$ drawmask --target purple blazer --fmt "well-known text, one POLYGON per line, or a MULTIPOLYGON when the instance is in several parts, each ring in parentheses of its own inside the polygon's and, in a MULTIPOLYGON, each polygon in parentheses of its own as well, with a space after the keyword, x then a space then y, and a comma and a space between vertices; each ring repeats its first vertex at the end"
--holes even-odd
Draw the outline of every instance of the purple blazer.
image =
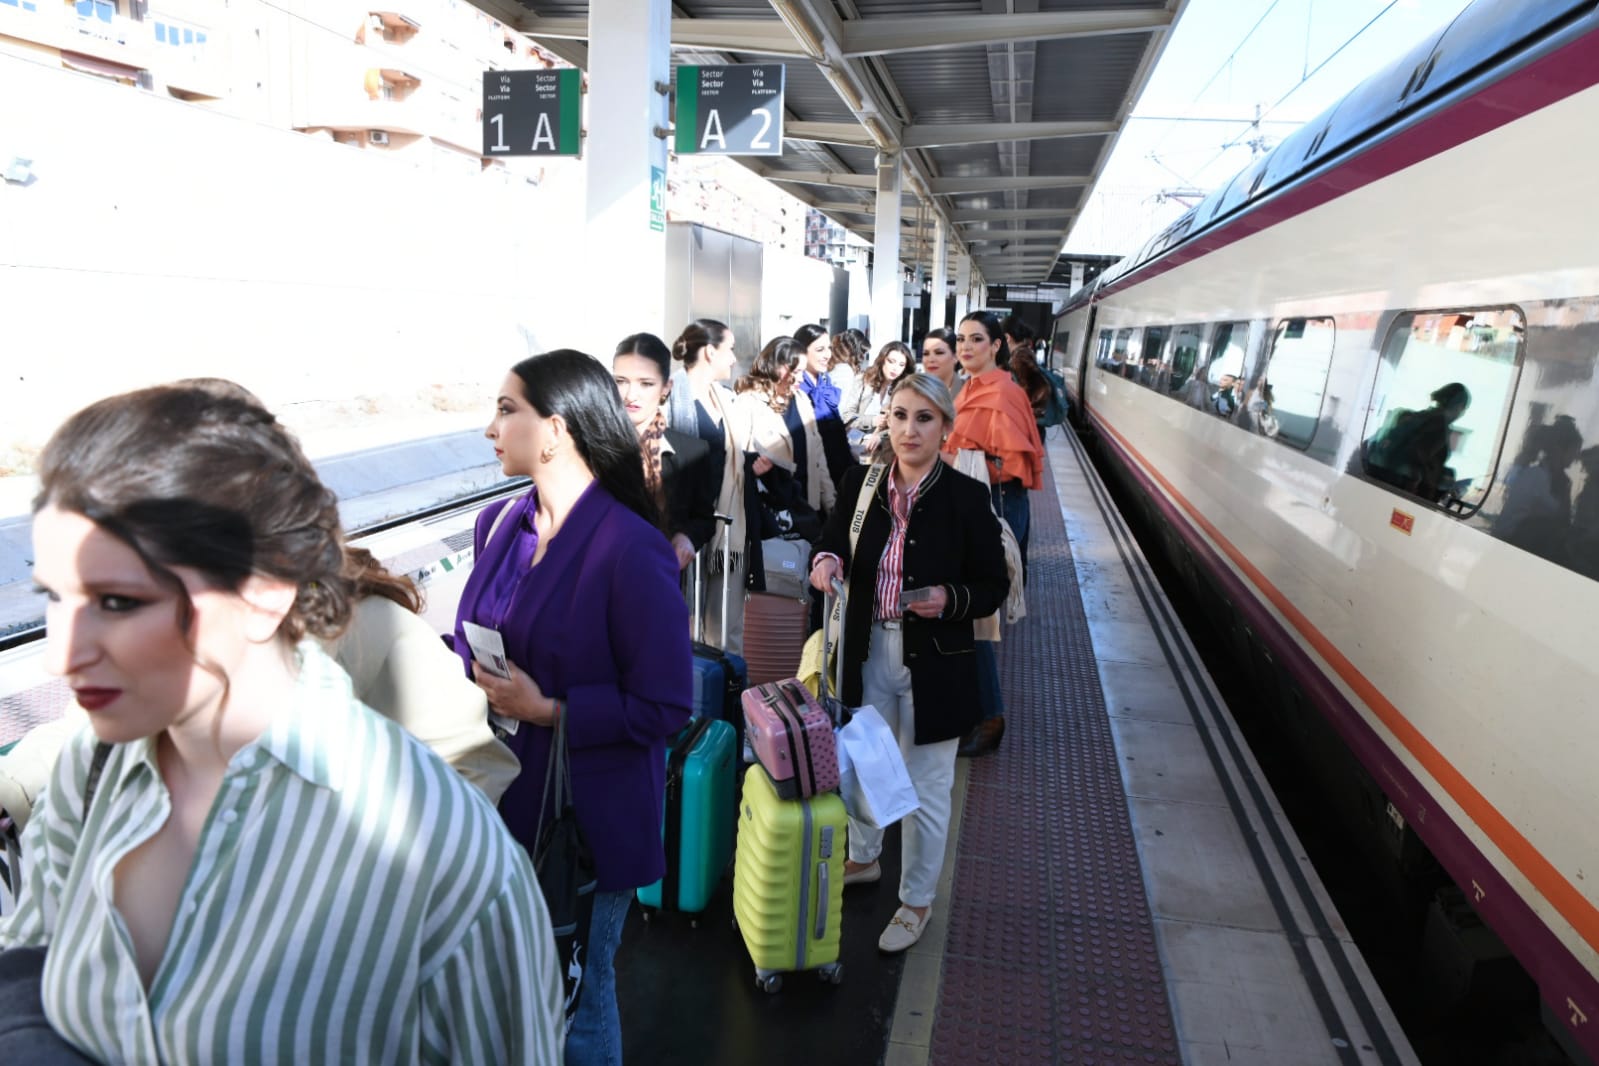
MULTIPOLYGON (((537 567, 528 567, 538 540, 532 525, 537 489, 507 504, 485 508, 475 522, 476 560, 459 603, 453 644, 471 674, 471 652, 461 624, 465 619, 501 630, 508 657, 537 682, 544 694, 565 700, 576 812, 596 860, 599 891, 628 890, 654 882, 663 875, 662 815, 666 740, 688 723, 692 699, 692 661, 687 608, 680 590, 677 561, 665 537, 594 482, 579 499, 537 567), (509 509, 490 543, 483 543, 501 506, 509 509)), ((506 741, 520 759, 523 770, 500 799, 499 810, 511 834, 531 853, 537 838, 552 730, 525 723, 506 741)))

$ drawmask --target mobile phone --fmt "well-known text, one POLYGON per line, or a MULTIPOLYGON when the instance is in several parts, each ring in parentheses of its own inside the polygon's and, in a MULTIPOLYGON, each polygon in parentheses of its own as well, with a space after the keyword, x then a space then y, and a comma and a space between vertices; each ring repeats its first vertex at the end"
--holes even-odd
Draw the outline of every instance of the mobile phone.
POLYGON ((909 605, 920 602, 924 602, 933 598, 933 587, 923 587, 912 589, 902 589, 900 594, 899 603, 900 611, 903 612, 908 609, 909 605))

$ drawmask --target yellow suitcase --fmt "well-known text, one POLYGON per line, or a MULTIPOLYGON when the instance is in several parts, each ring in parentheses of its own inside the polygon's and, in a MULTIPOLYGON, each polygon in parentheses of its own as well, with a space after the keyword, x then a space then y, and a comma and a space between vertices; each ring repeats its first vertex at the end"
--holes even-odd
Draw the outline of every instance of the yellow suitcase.
POLYGON ((839 956, 847 818, 843 803, 835 792, 799 800, 782 800, 762 766, 748 766, 741 796, 734 879, 734 916, 756 969, 757 985, 769 993, 779 991, 782 973, 813 970, 835 985, 843 980, 839 956))

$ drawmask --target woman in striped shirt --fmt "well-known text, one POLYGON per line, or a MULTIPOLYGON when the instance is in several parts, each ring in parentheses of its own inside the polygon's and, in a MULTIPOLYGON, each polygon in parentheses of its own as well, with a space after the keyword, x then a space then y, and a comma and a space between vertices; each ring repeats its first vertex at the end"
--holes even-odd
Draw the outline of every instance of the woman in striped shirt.
POLYGON ((548 919, 529 864, 483 796, 403 730, 355 701, 347 677, 312 638, 332 639, 348 621, 352 601, 335 504, 292 438, 260 406, 195 386, 165 386, 105 399, 74 415, 44 449, 34 520, 35 578, 48 598, 49 666, 69 683, 93 727, 67 746, 23 839, 28 869, 15 912, 0 925, 0 947, 48 946, 41 993, 52 1027, 78 1049, 103 1062, 472 1062, 559 1063, 561 996, 548 919))
MULTIPOLYGON (((905 375, 890 393, 888 432, 895 459, 887 468, 857 466, 843 481, 839 505, 830 517, 810 569, 813 587, 826 591, 841 577, 848 587, 843 642, 843 699, 847 706, 873 705, 896 735, 921 806, 902 823, 901 905, 878 941, 882 952, 902 952, 918 941, 929 919, 946 847, 958 739, 975 724, 979 713, 979 680, 974 650, 973 620, 995 612, 1009 589, 999 526, 983 486, 940 460, 940 449, 956 418, 947 388, 930 374, 905 375), (858 529, 851 532, 857 512, 864 512, 858 529)), ((845 885, 878 881, 883 830, 851 819, 845 885)))

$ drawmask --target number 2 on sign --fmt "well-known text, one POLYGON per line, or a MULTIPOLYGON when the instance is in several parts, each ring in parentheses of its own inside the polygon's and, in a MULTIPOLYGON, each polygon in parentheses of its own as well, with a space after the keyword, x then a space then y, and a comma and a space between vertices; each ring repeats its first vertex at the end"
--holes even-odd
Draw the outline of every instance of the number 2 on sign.
POLYGON ((769 150, 774 147, 771 142, 765 139, 771 128, 773 120, 772 112, 766 108, 757 108, 751 113, 761 117, 762 125, 751 141, 751 149, 769 150))

